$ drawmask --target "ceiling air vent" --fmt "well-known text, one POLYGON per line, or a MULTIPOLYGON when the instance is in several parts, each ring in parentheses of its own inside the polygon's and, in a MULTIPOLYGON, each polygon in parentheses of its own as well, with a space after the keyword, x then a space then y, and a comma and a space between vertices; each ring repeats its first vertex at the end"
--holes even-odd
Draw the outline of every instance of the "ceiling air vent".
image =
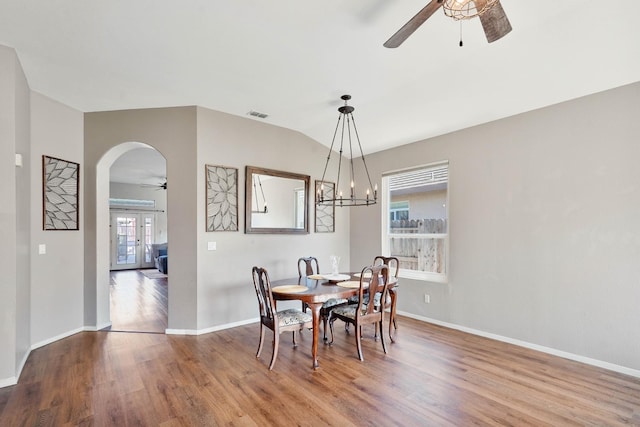
POLYGON ((268 115, 267 114, 251 110, 251 111, 248 112, 247 115, 263 119, 268 117, 268 115))

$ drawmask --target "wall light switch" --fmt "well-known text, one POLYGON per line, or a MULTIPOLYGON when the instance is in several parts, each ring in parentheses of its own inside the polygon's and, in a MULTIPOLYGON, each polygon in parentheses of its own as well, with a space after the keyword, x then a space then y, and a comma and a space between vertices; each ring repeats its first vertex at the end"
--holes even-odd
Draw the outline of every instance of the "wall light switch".
POLYGON ((15 166, 18 167, 22 167, 23 165, 23 158, 21 154, 17 153, 15 155, 15 166))
POLYGON ((39 244, 38 248, 38 252, 40 255, 45 254, 46 254, 46 245, 44 244, 39 244))
POLYGON ((208 242, 207 250, 208 249, 210 251, 215 251, 217 248, 216 242, 208 242))

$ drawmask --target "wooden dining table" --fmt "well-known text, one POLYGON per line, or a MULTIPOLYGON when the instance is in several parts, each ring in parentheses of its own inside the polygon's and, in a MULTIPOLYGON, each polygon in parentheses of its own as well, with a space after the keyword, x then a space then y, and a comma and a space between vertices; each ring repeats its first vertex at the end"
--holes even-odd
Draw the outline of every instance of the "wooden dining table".
MULTIPOLYGON (((321 319, 320 312, 324 303, 333 298, 342 298, 347 299, 350 297, 358 294, 359 287, 346 287, 339 284, 344 281, 350 282, 355 281, 359 282, 360 278, 355 276, 357 273, 344 273, 344 276, 349 276, 349 278, 338 281, 333 281, 322 278, 322 275, 314 275, 278 280, 271 282, 273 296, 275 300, 299 300, 305 303, 311 309, 313 321, 312 362, 313 369, 319 368, 318 357, 318 342, 320 321, 321 319)), ((390 295, 392 299, 390 334, 395 313, 395 285, 392 293, 390 287, 390 295)))

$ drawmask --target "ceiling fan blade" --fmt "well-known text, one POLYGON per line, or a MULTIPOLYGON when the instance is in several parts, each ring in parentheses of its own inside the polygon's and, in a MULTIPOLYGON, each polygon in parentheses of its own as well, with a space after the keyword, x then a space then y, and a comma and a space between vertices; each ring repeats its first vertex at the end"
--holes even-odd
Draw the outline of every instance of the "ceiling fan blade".
POLYGON ((510 32, 512 29, 511 25, 499 1, 487 11, 479 16, 488 42, 491 43, 501 38, 510 32))
POLYGON ((442 6, 443 0, 431 0, 431 2, 429 3, 383 44, 384 47, 391 48, 395 48, 399 46, 431 16, 442 6))

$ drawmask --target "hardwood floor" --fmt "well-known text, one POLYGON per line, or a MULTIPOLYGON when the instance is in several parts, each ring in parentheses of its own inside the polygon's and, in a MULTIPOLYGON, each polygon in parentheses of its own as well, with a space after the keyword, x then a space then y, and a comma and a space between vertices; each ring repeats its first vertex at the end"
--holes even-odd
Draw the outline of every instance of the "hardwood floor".
POLYGON ((110 272, 110 293, 111 327, 105 330, 117 331, 165 333, 168 323, 168 299, 168 277, 148 278, 139 270, 123 270, 110 272))
POLYGON ((230 425, 255 426, 278 425, 460 426, 475 425, 554 426, 577 425, 601 426, 640 425, 640 379, 523 348, 398 316, 397 343, 388 344, 388 354, 384 355, 380 343, 372 339, 373 327, 365 327, 363 341, 364 362, 358 361, 354 336, 338 326, 334 346, 320 345, 320 370, 311 370, 311 332, 304 331, 295 350, 289 334, 283 334, 278 357, 273 372, 267 369, 271 354, 269 335, 262 357, 257 360, 258 323, 198 336, 105 332, 83 332, 34 350, 27 361, 18 385, 0 389, 0 426, 58 426, 62 425, 129 426, 207 426, 230 425))

